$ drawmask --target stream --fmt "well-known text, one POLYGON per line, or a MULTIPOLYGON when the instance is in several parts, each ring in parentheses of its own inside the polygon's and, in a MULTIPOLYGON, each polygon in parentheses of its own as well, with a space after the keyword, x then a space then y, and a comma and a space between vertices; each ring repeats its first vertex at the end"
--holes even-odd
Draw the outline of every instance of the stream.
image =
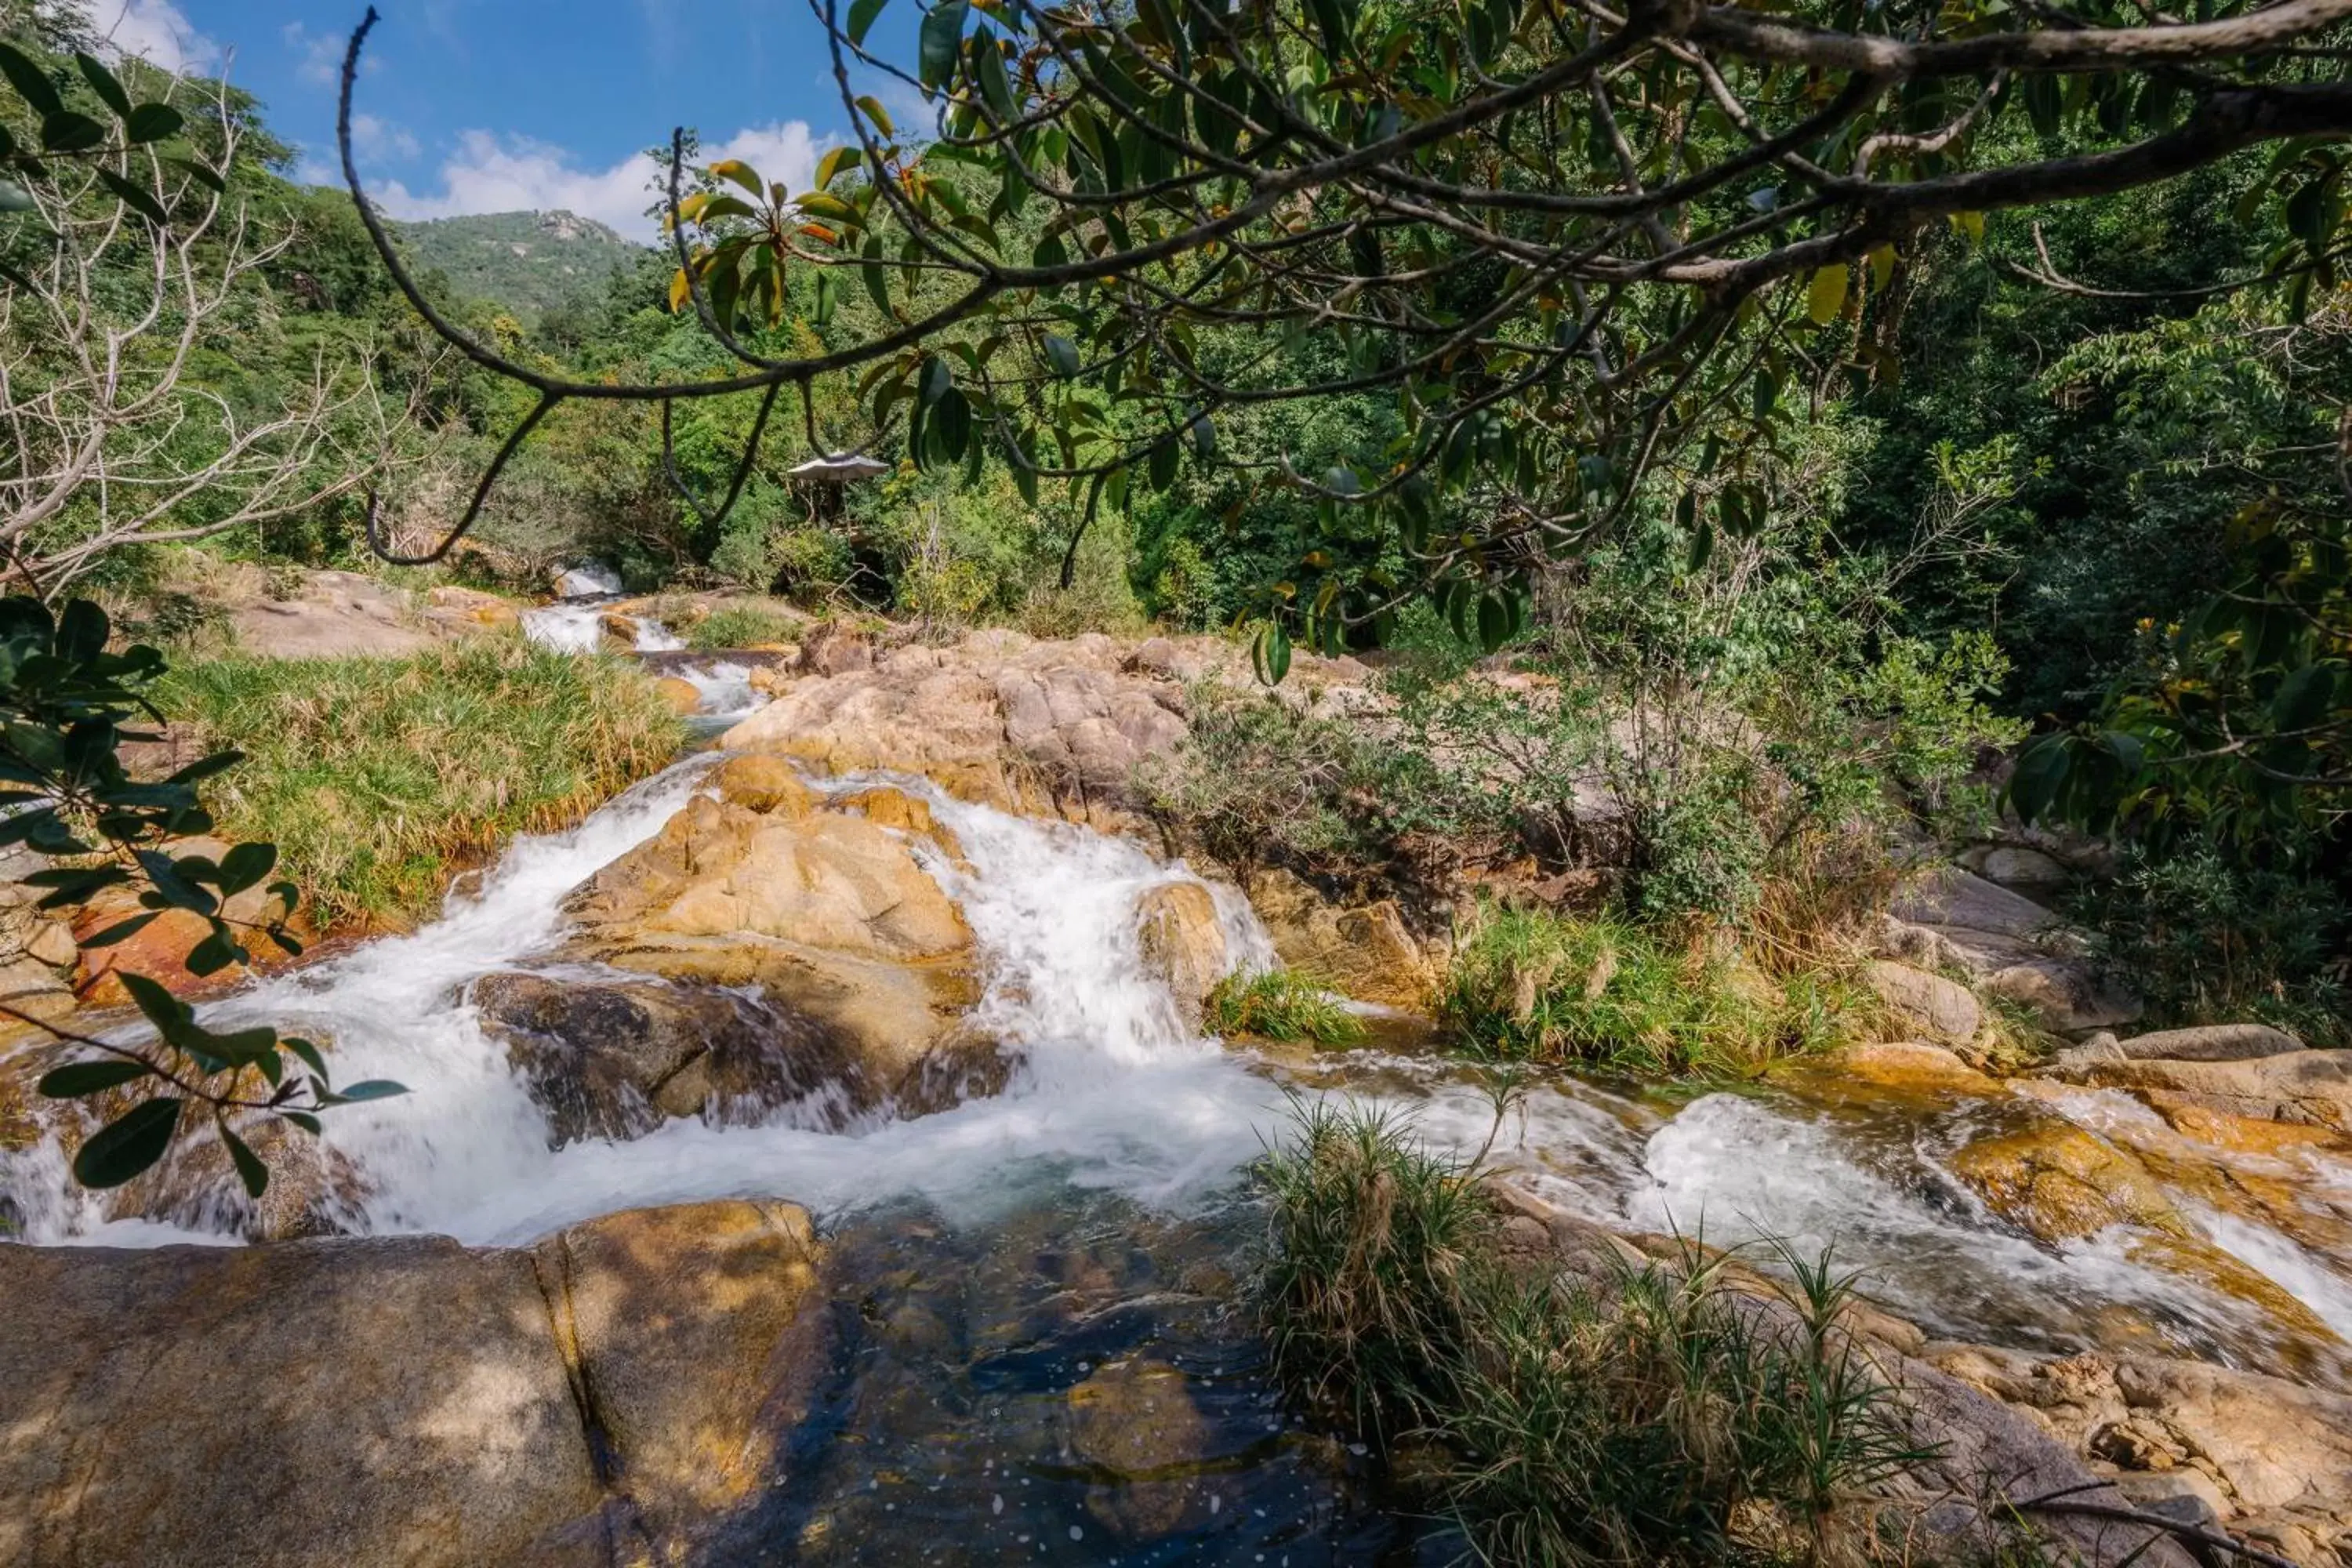
MULTIPOLYGON (((1262 1226, 1245 1175, 1299 1093, 1343 1092, 1410 1113, 1424 1140, 1468 1154, 1491 1142, 1495 1163, 1553 1204, 1620 1230, 1680 1231, 1718 1245, 1773 1237, 1863 1272, 1869 1293, 1935 1335, 2041 1350, 2147 1348, 2343 1382, 2336 1349, 2299 1342, 2248 1300, 2137 1258, 2122 1235, 2045 1247, 1994 1216, 1948 1168, 1952 1152, 2003 1123, 2000 1102, 1759 1088, 1654 1090, 1555 1074, 1536 1082, 1499 1124, 1477 1068, 1418 1050, 1254 1051, 1196 1037, 1142 963, 1133 910, 1145 889, 1194 874, 1077 826, 1012 816, 901 777, 964 848, 961 866, 929 851, 924 867, 961 905, 984 958, 980 1023, 1026 1058, 1004 1092, 912 1121, 879 1112, 848 1124, 789 1103, 755 1127, 676 1121, 636 1141, 548 1146, 547 1122, 464 997, 474 978, 530 964, 561 941, 564 894, 652 834, 704 785, 716 757, 701 753, 633 788, 567 832, 521 838, 434 923, 255 984, 202 1010, 211 1027, 258 1021, 333 1042, 338 1079, 395 1078, 414 1092, 327 1117, 325 1141, 363 1175, 348 1228, 514 1245, 621 1208, 729 1196, 782 1196, 805 1205, 873 1289, 837 1310, 846 1325, 824 1406, 829 1440, 743 1521, 730 1562, 1436 1563, 1454 1554, 1443 1535, 1378 1509, 1355 1456, 1281 1411, 1236 1287, 1262 1226), (1109 1365, 1173 1369, 1199 1417, 1185 1463, 1144 1483, 1111 1486, 1056 1421, 1069 1389, 1109 1365)), ((67 1177, 64 1153, 47 1143, 0 1160, 0 1198, 37 1246, 233 1244, 231 1212, 173 1226, 107 1218, 67 1177)), ((2337 1334, 2352 1337, 2347 1263, 2244 1217, 2189 1205, 2201 1239, 2286 1291, 2337 1334)), ((1247 967, 1273 962, 1271 943, 1238 892, 1211 886, 1229 950, 1247 967)), ((2122 1096, 2075 1091, 2052 1102, 2078 1125, 2110 1133, 2150 1114, 2122 1096)), ((2325 1200, 2352 1202, 2352 1171, 2314 1158, 2294 1174, 2325 1200)), ((583 616, 592 647, 603 587, 534 615, 583 616)), ((751 700, 732 687, 712 673, 719 700, 751 700)))

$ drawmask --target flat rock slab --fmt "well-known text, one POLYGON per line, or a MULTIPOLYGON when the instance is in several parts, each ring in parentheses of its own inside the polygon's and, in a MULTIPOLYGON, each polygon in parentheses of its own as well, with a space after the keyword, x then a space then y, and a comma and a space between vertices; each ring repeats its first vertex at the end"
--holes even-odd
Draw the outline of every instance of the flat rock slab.
POLYGON ((2058 926, 2060 918, 2051 910, 2017 893, 1955 866, 1942 866, 1923 874, 1906 886, 1890 906, 1890 914, 1906 922, 1940 928, 1954 928, 2021 940, 2058 926))
POLYGON ((229 1248, 0 1248, 0 1563, 29 1568, 467 1568, 493 1563, 604 1563, 587 1549, 618 1517, 647 1542, 673 1541, 754 1487, 775 1460, 760 1414, 794 1359, 814 1249, 805 1214, 787 1204, 722 1202, 612 1215, 522 1249, 474 1249, 440 1237, 341 1239, 229 1248))
POLYGON ((2209 1026, 2146 1033, 2118 1041, 2116 1047, 2124 1058, 2138 1060, 2223 1061, 2259 1059, 2303 1050, 2303 1042, 2291 1034, 2263 1024, 2246 1023, 2209 1026))

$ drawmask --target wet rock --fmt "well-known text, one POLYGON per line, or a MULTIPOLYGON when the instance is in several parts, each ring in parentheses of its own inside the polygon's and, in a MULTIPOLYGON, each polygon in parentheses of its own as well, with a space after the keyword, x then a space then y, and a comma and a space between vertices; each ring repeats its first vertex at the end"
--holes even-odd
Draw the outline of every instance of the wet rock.
POLYGON ((929 802, 893 786, 878 786, 839 797, 835 804, 842 810, 855 812, 877 826, 929 840, 952 859, 961 859, 962 850, 954 835, 938 822, 929 802))
POLYGON ((1982 1023, 1981 1007, 1968 988, 1949 980, 1901 963, 1880 960, 1865 964, 1863 973, 1864 982, 1882 1002, 1937 1040, 1963 1045, 1974 1037, 1982 1023))
POLYGON ((446 584, 430 590, 426 599, 433 609, 493 629, 514 630, 520 626, 520 612, 511 602, 495 594, 446 584))
POLYGON ((788 1205, 732 1202, 612 1215, 526 1249, 469 1249, 438 1237, 338 1239, 241 1248, 0 1249, 0 1562, 61 1564, 168 1563, 183 1568, 270 1563, 284 1568, 467 1568, 485 1563, 609 1560, 563 1556, 566 1531, 624 1514, 658 1561, 773 1473, 780 1429, 762 1416, 810 1363, 815 1315, 802 1314, 816 1253, 804 1214, 788 1205))
POLYGON ((1998 1215, 2047 1243, 2084 1238, 2119 1223, 2185 1235, 2186 1226, 2158 1184, 2134 1155, 2070 1123, 2053 1121, 1969 1144, 1952 1158, 1949 1168, 1998 1215))
POLYGON ((713 1125, 755 1121, 778 1107, 802 1100, 817 1125, 834 1127, 875 1105, 879 1094, 853 1044, 824 1026, 727 990, 643 981, 598 982, 509 972, 485 976, 475 984, 471 996, 489 1034, 506 1043, 510 1061, 549 1118, 551 1148, 590 1138, 624 1140, 644 1135, 668 1118, 696 1116, 713 1125))
POLYGON ((692 715, 699 710, 702 700, 701 690, 691 682, 677 677, 663 676, 655 680, 656 691, 675 713, 683 716, 692 715))
POLYGON ((1087 1510, 1108 1526, 1134 1539, 1171 1533, 1200 1505, 1185 1473, 1213 1454, 1210 1426, 1192 1400, 1183 1373, 1163 1362, 1139 1359, 1108 1364, 1071 1389, 1067 1396, 1070 1449, 1078 1458, 1115 1476, 1120 1484, 1094 1488, 1087 1495, 1087 1510))
POLYGON ((2326 1128, 2337 1132, 2352 1132, 2352 1050, 2300 1050, 2256 1058, 2222 1061, 2133 1060, 2089 1064, 2077 1074, 2078 1081, 2094 1086, 2170 1093, 2184 1101, 2237 1116, 2326 1128))
POLYGON ((758 813, 792 819, 803 816, 818 808, 819 798, 790 763, 772 756, 748 755, 730 759, 710 777, 722 801, 758 813))
POLYGON ((1857 1044, 1842 1047, 1822 1060, 1821 1066, 1832 1072, 1889 1088, 1990 1095, 1999 1092, 1999 1083, 1969 1065, 1948 1048, 1922 1042, 1907 1041, 1857 1044))
POLYGON ((2147 1090, 2139 1096, 2175 1131, 2186 1137, 2231 1152, 2275 1158, 2306 1151, 2343 1152, 2347 1145, 2345 1135, 2326 1127, 2275 1121, 2215 1110, 2182 1095, 2162 1090, 2147 1090))
MULTIPOLYGON (((269 1169, 271 1178, 259 1200, 249 1197, 225 1146, 207 1130, 195 1130, 177 1142, 164 1161, 104 1198, 109 1219, 143 1219, 200 1233, 220 1232, 260 1243, 351 1234, 360 1228, 369 1184, 351 1157, 278 1118, 246 1114, 235 1123, 239 1135, 269 1169)), ((78 1127, 65 1140, 68 1147, 79 1146, 78 1127)))
POLYGON ((2185 1061, 2232 1061, 2267 1058, 2304 1049, 2303 1042, 2286 1032, 2256 1022, 2190 1027, 2142 1034, 2116 1042, 2121 1057, 2131 1059, 2165 1059, 2185 1061))
POLYGON ((1141 959, 1146 972, 1164 984, 1190 1026, 1199 1027, 1206 997, 1232 966, 1213 897, 1207 888, 1196 882, 1174 882, 1149 889, 1138 899, 1137 918, 1141 959))

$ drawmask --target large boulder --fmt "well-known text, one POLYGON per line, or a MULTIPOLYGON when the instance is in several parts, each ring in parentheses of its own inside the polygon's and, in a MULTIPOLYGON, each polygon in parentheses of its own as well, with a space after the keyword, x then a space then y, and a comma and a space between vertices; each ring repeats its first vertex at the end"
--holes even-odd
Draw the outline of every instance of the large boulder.
MULTIPOLYGON (((1246 680, 1246 660, 1218 638, 1152 638, 1132 648, 1097 633, 1046 642, 995 628, 973 633, 950 647, 905 646, 880 651, 845 633, 804 646, 801 679, 725 735, 726 747, 802 758, 836 774, 883 768, 923 773, 961 799, 1034 815, 1058 815, 1113 830, 1135 826, 1141 804, 1133 785, 1138 765, 1181 744, 1188 732, 1186 681, 1205 678, 1246 680)), ((1285 685, 1298 696, 1364 690, 1370 673, 1351 660, 1322 660, 1301 655, 1285 685)))
POLYGON ((2352 1133, 2352 1050, 2293 1050, 2265 1057, 2231 1060, 2109 1060, 2084 1062, 2066 1074, 2073 1080, 2091 1086, 2168 1093, 2182 1100, 2236 1116, 2326 1128, 2339 1133, 2352 1133))
POLYGON ((1296 875, 1278 868, 1252 877, 1247 895, 1285 966, 1323 985, 1361 1001, 1409 1008, 1425 1006, 1438 981, 1436 967, 1404 924, 1396 902, 1385 900, 1351 906, 1328 900, 1296 875))
POLYGON ((793 1021, 787 1058, 821 1066, 855 1088, 853 1107, 892 1091, 940 1048, 969 1045, 950 1038, 978 994, 971 934, 957 907, 919 860, 910 830, 887 824, 916 821, 908 800, 894 812, 872 792, 835 805, 814 795, 780 758, 746 756, 727 763, 715 777, 721 798, 698 797, 677 813, 657 835, 607 866, 574 892, 566 908, 580 923, 564 954, 709 991, 713 987, 752 988, 774 1016, 793 1021))
POLYGON ((878 1094, 852 1043, 814 1020, 782 1012, 761 1000, 718 987, 619 978, 604 982, 527 973, 499 973, 475 982, 471 994, 487 1031, 506 1043, 512 1064, 549 1118, 551 1147, 584 1139, 628 1139, 643 1135, 668 1118, 698 1117, 712 1126, 759 1121, 786 1104, 802 1103, 815 1124, 830 1131, 876 1103, 878 1094))
POLYGON ((1927 972, 1888 961, 1873 961, 1864 967, 1863 980, 1880 1001, 1931 1038, 1949 1044, 1965 1044, 1973 1039, 1982 1022, 1981 1008, 1974 994, 1965 986, 1927 972))
POLYGON ((1957 866, 1937 866, 1911 879, 1891 903, 1887 951, 1895 957, 1958 967, 1990 993, 2029 1008, 2047 1028, 2070 1034, 2128 1024, 2142 1015, 2141 1000, 2120 990, 2070 948, 2077 947, 2053 910, 1957 866))
POLYGON ((616 1215, 571 1229, 527 1249, 469 1249, 438 1237, 310 1241, 243 1248, 0 1249, 0 1562, 61 1568, 152 1563, 196 1568, 268 1563, 285 1568, 468 1568, 491 1563, 602 1568, 616 1533, 667 1562, 714 1521, 771 1486, 785 1459, 781 1409, 822 1348, 823 1313, 803 1313, 818 1252, 805 1214, 790 1205, 738 1200, 616 1215))
POLYGON ((2304 1049, 2303 1042, 2284 1031, 2257 1022, 2197 1026, 2146 1033, 2118 1041, 2116 1048, 2125 1058, 2190 1061, 2226 1061, 2262 1058, 2304 1049))
POLYGON ((1137 900, 1137 917, 1140 955, 1145 971, 1164 984, 1188 1025, 1199 1027, 1207 996, 1233 965, 1210 889, 1196 881, 1165 883, 1147 889, 1137 900))

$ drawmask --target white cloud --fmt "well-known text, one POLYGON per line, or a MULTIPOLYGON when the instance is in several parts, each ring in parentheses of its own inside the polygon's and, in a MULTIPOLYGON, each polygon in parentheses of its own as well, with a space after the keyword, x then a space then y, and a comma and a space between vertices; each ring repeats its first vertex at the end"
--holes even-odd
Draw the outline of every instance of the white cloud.
MULTIPOLYGON (((602 171, 577 167, 563 150, 547 143, 477 130, 462 133, 457 153, 441 165, 439 193, 412 191, 401 182, 388 182, 373 195, 394 216, 415 219, 520 210, 565 210, 603 222, 630 237, 649 242, 658 237, 658 225, 646 215, 665 165, 642 153, 602 171)), ((803 121, 792 121, 741 130, 724 143, 703 147, 704 160, 739 159, 795 192, 807 189, 817 155, 832 140, 818 141, 803 121)))
POLYGON ((141 56, 161 69, 175 72, 208 68, 220 61, 223 53, 215 42, 196 30, 172 0, 102 0, 93 10, 92 18, 101 35, 123 56, 141 56))
POLYGON ((351 125, 354 150, 363 161, 406 160, 417 157, 422 149, 415 136, 404 128, 366 112, 352 115, 351 125))

